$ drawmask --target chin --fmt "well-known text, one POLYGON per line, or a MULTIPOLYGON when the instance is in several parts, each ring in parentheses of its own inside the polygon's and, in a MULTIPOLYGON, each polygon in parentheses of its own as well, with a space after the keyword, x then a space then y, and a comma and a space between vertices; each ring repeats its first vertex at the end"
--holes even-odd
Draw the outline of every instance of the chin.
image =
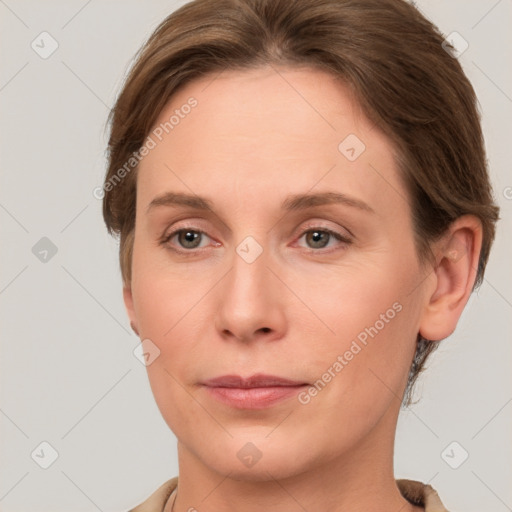
POLYGON ((265 429, 265 433, 258 436, 236 436, 225 443, 218 443, 214 451, 211 450, 211 445, 205 452, 195 451, 205 464, 213 470, 223 476, 230 474, 230 478, 235 480, 252 482, 278 480, 285 479, 305 471, 313 465, 311 447, 306 451, 292 442, 287 443, 284 439, 277 436, 274 440, 267 437, 269 429, 265 429))

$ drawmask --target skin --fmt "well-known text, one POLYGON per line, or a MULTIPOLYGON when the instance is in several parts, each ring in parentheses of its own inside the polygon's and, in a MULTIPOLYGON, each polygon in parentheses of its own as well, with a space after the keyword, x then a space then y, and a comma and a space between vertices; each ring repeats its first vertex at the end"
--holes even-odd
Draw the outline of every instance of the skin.
MULTIPOLYGON (((178 439, 179 480, 175 510, 266 512, 369 510, 406 512, 419 509, 402 498, 393 476, 393 450, 397 419, 418 332, 430 339, 442 339, 452 333, 473 286, 481 242, 481 225, 475 217, 461 216, 434 247, 435 263, 421 266, 414 243, 409 197, 396 168, 391 142, 366 119, 348 91, 328 74, 311 68, 268 67, 244 71, 228 71, 192 82, 174 95, 154 125, 164 122, 192 96, 199 102, 143 159, 138 169, 136 220, 131 283, 125 283, 124 298, 129 317, 142 340, 150 339, 162 352, 146 369, 161 414, 178 439), (212 399, 200 382, 224 374, 250 375, 262 372, 313 384, 349 349, 354 339, 398 302, 402 309, 305 405, 294 396, 264 410, 237 410, 212 399), (373 213, 347 204, 323 205, 284 213, 280 205, 290 193, 338 192, 367 203, 373 213), (147 207, 155 197, 170 191, 206 196, 214 203, 211 210, 202 211, 184 205, 147 207), (351 163, 337 148, 348 134, 356 134, 367 149, 351 163), (264 251, 250 264, 236 252, 238 245, 251 235, 264 251), (159 241, 178 228, 205 231, 197 248, 178 234, 162 245, 159 241), (250 441, 262 454, 260 461, 246 468, 236 453, 250 441), (328 228, 351 240, 348 244, 326 234, 314 239, 310 231, 328 228)), ((164 512, 170 512, 172 504, 169 499, 164 512)))

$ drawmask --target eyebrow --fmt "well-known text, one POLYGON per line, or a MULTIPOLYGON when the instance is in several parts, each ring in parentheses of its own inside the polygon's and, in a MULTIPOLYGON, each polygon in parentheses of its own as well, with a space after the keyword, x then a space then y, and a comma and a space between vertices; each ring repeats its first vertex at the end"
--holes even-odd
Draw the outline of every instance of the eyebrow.
MULTIPOLYGON (((340 204, 356 208, 371 213, 376 213, 368 204, 356 198, 341 193, 329 192, 321 192, 323 193, 303 194, 298 194, 289 196, 283 201, 281 208, 286 211, 296 211, 329 204, 340 204)), ((154 208, 164 206, 170 207, 175 206, 185 206, 199 210, 213 210, 214 206, 213 202, 205 197, 183 193, 173 192, 168 192, 154 198, 147 207, 146 212, 147 213, 154 208)))

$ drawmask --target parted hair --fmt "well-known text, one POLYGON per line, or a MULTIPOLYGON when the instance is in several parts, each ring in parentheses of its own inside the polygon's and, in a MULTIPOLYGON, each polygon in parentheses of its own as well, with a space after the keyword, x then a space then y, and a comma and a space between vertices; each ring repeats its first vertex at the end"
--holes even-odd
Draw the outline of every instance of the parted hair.
MULTIPOLYGON (((103 215, 109 233, 119 236, 121 269, 124 285, 130 285, 136 209, 137 164, 119 180, 119 171, 142 146, 157 118, 174 93, 192 80, 225 70, 244 70, 266 65, 309 66, 329 72, 351 90, 366 116, 389 138, 394 148, 397 167, 408 191, 413 220, 415 242, 420 260, 424 262, 431 258, 430 245, 441 237, 453 221, 464 214, 472 214, 480 219, 483 229, 483 240, 474 287, 481 284, 495 233, 499 210, 494 201, 489 178, 478 103, 474 90, 453 51, 439 30, 412 4, 404 0, 193 0, 176 10, 160 23, 138 52, 109 117, 108 166, 104 184, 103 215)), ((412 388, 428 357, 438 345, 438 341, 426 340, 419 335, 402 404, 411 405, 412 388)))

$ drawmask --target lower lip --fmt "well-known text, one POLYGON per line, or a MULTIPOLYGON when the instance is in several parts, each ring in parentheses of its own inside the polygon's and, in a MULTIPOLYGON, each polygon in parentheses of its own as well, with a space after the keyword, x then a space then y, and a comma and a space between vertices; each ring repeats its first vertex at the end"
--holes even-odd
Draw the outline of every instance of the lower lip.
POLYGON ((306 385, 300 385, 298 386, 283 386, 252 388, 238 388, 216 387, 205 386, 207 390, 213 398, 232 407, 240 409, 263 409, 271 406, 285 399, 296 396, 300 390, 306 387, 306 385))

